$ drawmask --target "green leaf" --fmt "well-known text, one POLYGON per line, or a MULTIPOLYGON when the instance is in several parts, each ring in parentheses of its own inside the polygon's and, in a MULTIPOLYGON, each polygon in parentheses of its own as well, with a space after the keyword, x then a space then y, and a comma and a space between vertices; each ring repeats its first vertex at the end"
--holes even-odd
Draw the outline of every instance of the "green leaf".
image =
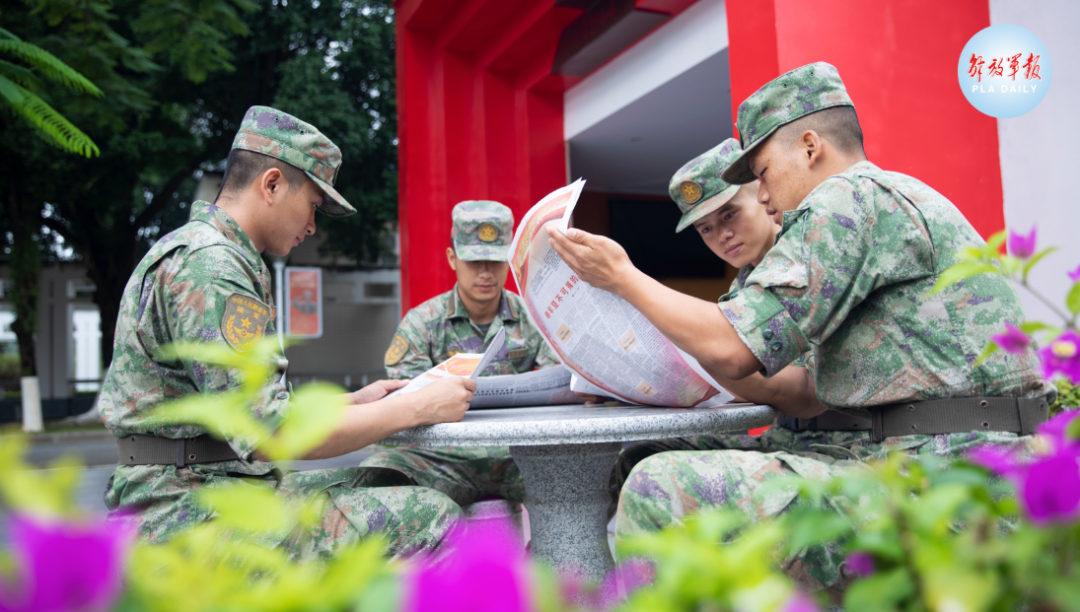
POLYGON ((1018 328, 1029 335, 1032 335, 1041 331, 1049 331, 1056 334, 1060 333, 1060 329, 1038 321, 1026 321, 1017 326, 1018 328))
POLYGON ((38 69, 44 76, 63 85, 69 89, 81 93, 86 93, 99 98, 104 95, 100 89, 80 73, 70 67, 55 56, 36 45, 19 40, 9 40, 0 39, 0 52, 15 56, 38 69))
POLYGON ((1039 261, 1047 255, 1059 249, 1053 246, 1039 252, 1034 255, 1023 265, 1022 272, 1022 277, 1026 280, 1029 272, 1039 261))
POLYGON ((304 386, 295 393, 284 421, 273 437, 264 444, 266 453, 275 461, 299 459, 323 442, 334 431, 340 426, 344 403, 342 395, 345 390, 335 385, 324 383, 315 383, 304 386))
POLYGON ((235 391, 216 395, 193 395, 168 403, 149 411, 147 424, 153 427, 168 425, 194 424, 203 427, 220 439, 244 438, 253 442, 267 438, 274 432, 254 416, 248 404, 247 396, 235 391))
POLYGON ((983 350, 975 361, 974 365, 979 365, 992 355, 998 351, 999 347, 993 340, 989 340, 983 350))
POLYGON ((1070 312, 1075 316, 1080 313, 1080 282, 1076 282, 1070 289, 1066 297, 1066 304, 1070 312))
POLYGON ((1000 230, 989 237, 987 241, 986 250, 987 254, 994 258, 1001 253, 1001 248, 1004 244, 1007 238, 1008 230, 1000 230))
POLYGON ((5 99, 13 109, 38 127, 57 144, 67 151, 90 157, 101 154, 98 148, 90 138, 59 113, 53 109, 38 96, 6 77, 0 75, 0 98, 5 99))
POLYGON ((890 612, 904 607, 897 604, 914 595, 914 579, 905 569, 900 568, 889 572, 878 573, 867 578, 855 581, 846 591, 844 597, 844 607, 848 610, 857 610, 861 612, 890 612))
POLYGON ((835 512, 812 510, 808 512, 796 512, 792 514, 787 541, 788 550, 793 552, 801 550, 811 546, 835 540, 850 532, 850 526, 844 518, 835 512))
POLYGON ((933 295, 958 282, 976 275, 989 273, 994 274, 1000 274, 999 270, 990 264, 973 261, 966 261, 955 264, 944 271, 940 274, 937 281, 931 290, 927 295, 933 295))
POLYGON ((244 484, 218 488, 203 489, 198 492, 199 503, 213 510, 216 514, 215 520, 235 529, 251 533, 258 532, 283 532, 291 527, 290 515, 284 502, 271 488, 244 484))
POLYGON ((41 81, 33 71, 29 69, 4 60, 0 60, 0 77, 5 77, 18 84, 28 89, 41 87, 41 81))

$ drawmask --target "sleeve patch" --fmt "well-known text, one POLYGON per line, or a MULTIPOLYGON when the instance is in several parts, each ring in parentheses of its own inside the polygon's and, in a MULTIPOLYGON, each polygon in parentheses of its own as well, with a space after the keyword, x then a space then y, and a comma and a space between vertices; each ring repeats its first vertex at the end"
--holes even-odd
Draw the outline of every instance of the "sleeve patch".
POLYGON ((401 333, 397 333, 394 338, 385 355, 384 361, 386 366, 393 366, 399 363, 404 357, 408 351, 409 346, 407 341, 401 333))
POLYGON ((256 299, 237 292, 230 295, 226 300, 225 312, 221 322, 221 334, 232 348, 239 352, 243 352, 251 349, 262 339, 266 325, 271 319, 272 309, 266 304, 256 299))

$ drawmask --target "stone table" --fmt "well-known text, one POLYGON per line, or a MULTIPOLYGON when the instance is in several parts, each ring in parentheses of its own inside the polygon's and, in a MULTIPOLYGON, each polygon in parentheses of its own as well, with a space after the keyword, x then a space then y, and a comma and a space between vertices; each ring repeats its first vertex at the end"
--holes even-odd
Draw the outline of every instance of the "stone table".
POLYGON ((613 565, 606 532, 607 512, 611 500, 607 485, 623 442, 741 431, 771 424, 776 414, 769 406, 741 404, 715 408, 661 408, 620 405, 574 405, 468 411, 461 422, 411 428, 384 439, 384 443, 424 446, 507 446, 523 476, 532 541, 531 552, 558 568, 576 569, 594 581, 606 575, 613 565))

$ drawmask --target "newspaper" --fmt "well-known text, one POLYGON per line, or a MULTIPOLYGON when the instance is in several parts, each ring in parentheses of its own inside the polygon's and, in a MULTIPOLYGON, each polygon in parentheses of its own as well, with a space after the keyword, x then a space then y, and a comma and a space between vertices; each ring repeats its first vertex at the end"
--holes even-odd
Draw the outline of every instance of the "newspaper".
POLYGON ((486 376, 477 379, 477 388, 469 409, 503 408, 584 403, 585 399, 571 391, 570 385, 572 371, 561 365, 551 368, 512 375, 486 376))
POLYGON ((526 305, 530 318, 565 365, 603 393, 631 403, 659 406, 682 407, 728 403, 734 397, 717 385, 689 355, 683 354, 643 315, 616 294, 595 288, 578 278, 548 244, 548 230, 566 232, 570 218, 584 185, 583 179, 549 194, 534 206, 522 220, 513 240, 509 257, 510 268, 526 305))
POLYGON ((475 353, 458 353, 411 380, 407 385, 386 396, 391 397, 415 392, 422 389, 438 380, 451 377, 462 377, 477 379, 495 357, 505 346, 505 329, 500 329, 488 348, 483 354, 475 353))

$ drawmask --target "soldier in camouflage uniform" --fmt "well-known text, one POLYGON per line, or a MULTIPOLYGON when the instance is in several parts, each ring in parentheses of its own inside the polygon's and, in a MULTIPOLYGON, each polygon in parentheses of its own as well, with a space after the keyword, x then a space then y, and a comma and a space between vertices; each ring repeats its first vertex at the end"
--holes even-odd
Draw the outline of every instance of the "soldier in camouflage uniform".
MULTIPOLYGON (((276 334, 270 274, 260 255, 263 250, 283 256, 315 230, 315 210, 334 217, 356 212, 332 186, 341 162, 340 150, 314 127, 274 108, 255 106, 246 113, 230 154, 222 189, 215 203, 194 202, 187 224, 159 240, 139 264, 126 286, 117 323, 114 354, 99 400, 101 416, 110 431, 124 442, 139 439, 168 449, 208 433, 200 426, 165 424, 154 415, 154 408, 169 400, 195 394, 216 393, 240 386, 240 371, 161 355, 160 348, 173 342, 196 341, 226 345, 239 352, 248 351, 265 336, 276 334)), ((212 518, 214 511, 196 503, 199 488, 238 484, 271 489, 283 496, 326 495, 329 502, 321 525, 313 532, 271 542, 284 547, 295 557, 320 556, 375 531, 389 533, 391 554, 435 547, 461 509, 452 500, 432 490, 413 487, 371 489, 356 486, 362 471, 357 468, 284 473, 256 455, 260 440, 234 436, 225 443, 209 441, 227 461, 162 463, 123 455, 104 493, 108 508, 136 511, 141 536, 152 542, 165 541, 184 529, 212 518)), ((461 420, 475 384, 459 379, 428 394, 379 399, 402 384, 396 381, 381 381, 350 395, 342 428, 308 458, 340 455, 417 424, 461 420)), ((289 407, 289 392, 274 375, 251 410, 269 426, 279 425, 289 407)), ((283 355, 278 356, 279 368, 288 367, 283 355)))
MULTIPOLYGON (((714 254, 740 271, 728 289, 728 294, 736 293, 744 288, 746 280, 773 246, 780 227, 775 218, 757 203, 757 181, 740 185, 731 185, 721 179, 721 174, 742 152, 739 141, 732 138, 690 161, 674 174, 669 183, 669 195, 682 212, 676 233, 692 226, 714 254)), ((638 442, 623 449, 614 470, 610 488, 613 500, 617 500, 622 486, 636 464, 648 457, 664 451, 687 450, 757 449, 758 439, 745 433, 730 433, 638 442)), ((757 374, 740 380, 723 379, 722 386, 737 396, 735 400, 764 404, 779 403, 777 398, 771 395, 771 380, 757 374)), ((788 367, 795 368, 789 375, 804 377, 810 386, 814 383, 805 369, 808 355, 804 355, 788 367)))
MULTIPOLYGON (((389 378, 414 378, 459 352, 483 353, 501 328, 506 331, 506 347, 499 352, 481 376, 516 374, 559 365, 557 357, 528 319, 522 298, 503 289, 509 271, 508 256, 513 236, 514 215, 508 207, 494 201, 463 201, 452 210, 452 246, 447 248, 448 263, 457 275, 457 282, 452 290, 431 299, 409 311, 401 322, 384 359, 389 378)), ((521 476, 506 447, 450 448, 399 447, 368 458, 361 465, 370 470, 372 484, 417 484, 441 491, 463 506, 491 497, 520 502, 525 497, 521 476)))
MULTIPOLYGON (((1024 444, 1025 424, 997 431, 975 421, 982 400, 1031 409, 1033 429, 1055 392, 1036 372, 1037 358, 1031 349, 1020 355, 996 354, 977 364, 976 359, 993 334, 1024 319, 1014 287, 1002 275, 984 274, 929 295, 939 277, 967 247, 984 247, 984 241, 951 202, 917 179, 880 169, 866 160, 854 106, 834 66, 818 62, 789 72, 762 87, 740 106, 737 119, 744 152, 721 175, 730 184, 760 180, 758 198, 770 213, 783 212, 783 227, 775 245, 745 281, 744 289, 724 297, 717 307, 667 289, 635 270, 619 246, 608 240, 574 230, 566 237, 553 233, 552 244, 581 278, 626 298, 671 339, 713 371, 736 380, 760 371, 774 379, 807 350, 815 359, 813 397, 804 384, 789 387, 791 403, 777 408, 791 417, 813 419, 827 408, 858 418, 902 415, 909 410, 925 422, 942 421, 927 400, 965 398, 952 401, 951 416, 966 429, 933 435, 892 433, 882 439, 864 430, 773 427, 747 450, 664 452, 643 460, 632 472, 619 497, 618 537, 663 527, 709 506, 738 508, 755 518, 777 515, 795 500, 795 489, 761 489, 761 484, 790 473, 820 480, 896 451, 955 457, 982 443, 1024 444)), ((809 587, 842 588, 842 557, 834 546, 809 551, 786 566, 791 574, 809 587)))

